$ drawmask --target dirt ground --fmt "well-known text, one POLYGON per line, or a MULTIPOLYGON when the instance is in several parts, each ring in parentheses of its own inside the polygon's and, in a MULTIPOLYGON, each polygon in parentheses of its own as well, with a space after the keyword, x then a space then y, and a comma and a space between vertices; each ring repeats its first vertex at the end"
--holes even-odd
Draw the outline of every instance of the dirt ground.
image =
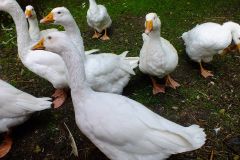
MULTIPOLYGON (((168 89, 166 94, 152 95, 152 90, 150 79, 137 69, 136 74, 131 80, 125 89, 123 94, 147 106, 153 111, 166 118, 179 124, 186 126, 193 124, 197 124, 204 128, 207 135, 207 140, 205 145, 201 148, 195 151, 174 155, 168 159, 173 160, 240 160, 240 95, 240 56, 238 52, 230 53, 223 57, 217 55, 210 64, 206 64, 205 67, 214 72, 214 77, 206 79, 202 78, 199 73, 199 66, 191 61, 185 54, 183 42, 180 37, 181 33, 189 29, 199 23, 209 21, 209 20, 220 23, 229 20, 240 21, 240 17, 235 15, 239 9, 236 5, 229 6, 224 3, 220 3, 212 4, 212 2, 204 1, 206 8, 200 8, 196 17, 186 21, 187 15, 183 18, 178 18, 183 15, 177 15, 174 9, 167 11, 158 11, 163 22, 162 35, 173 43, 179 54, 179 64, 173 76, 182 86, 176 90, 168 89), (205 13, 207 7, 213 10, 211 15, 205 13), (217 135, 214 129, 220 129, 217 135), (219 6, 222 12, 218 13, 219 6)), ((14 140, 13 148, 3 160, 69 160, 73 159, 86 160, 108 160, 81 132, 76 126, 74 118, 74 112, 70 96, 66 103, 59 109, 51 109, 36 113, 24 124, 15 128, 12 133, 14 140), (64 126, 64 122, 67 125, 74 137, 78 148, 79 157, 77 159, 72 153, 68 132, 64 126)), ((87 49, 98 48, 105 52, 114 52, 119 54, 125 50, 130 50, 129 56, 134 56, 138 55, 142 45, 141 35, 144 29, 143 24, 146 10, 141 10, 141 13, 129 12, 123 12, 121 16, 113 15, 114 21, 111 31, 111 41, 105 43, 91 39, 92 32, 87 26, 85 21, 81 29, 85 44, 87 49)), ((0 78, 5 80, 20 89, 39 97, 46 96, 51 96, 54 90, 50 84, 27 70, 18 59, 16 55, 17 49, 15 45, 14 31, 10 31, 9 34, 2 30, 0 32, 0 40, 5 40, 4 38, 13 37, 13 45, 8 45, 0 44, 0 78)), ((160 1, 164 3, 166 8, 171 8, 171 5, 177 5, 181 2, 170 2, 160 1)), ((185 6, 190 5, 195 6, 194 1, 189 2, 184 0, 181 6, 184 11, 185 6)), ((78 17, 74 11, 78 24, 86 20, 78 17)), ((117 1, 112 7, 108 6, 111 12, 120 2, 117 1)), ((70 5, 65 1, 67 7, 71 8, 75 3, 70 5)), ((5 25, 9 28, 12 26, 0 21, 0 23, 5 25)), ((236 4, 236 1, 232 0, 227 3, 236 4)), ((49 5, 48 12, 54 5, 49 5)), ((185 13, 180 14, 187 14, 188 8, 185 13)), ((9 21, 6 23, 13 23, 9 21)))

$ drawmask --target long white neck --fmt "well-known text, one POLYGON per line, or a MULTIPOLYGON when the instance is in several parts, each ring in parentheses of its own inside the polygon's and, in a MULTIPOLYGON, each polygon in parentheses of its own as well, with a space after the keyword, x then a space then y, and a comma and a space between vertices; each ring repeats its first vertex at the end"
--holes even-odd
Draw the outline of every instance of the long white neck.
POLYGON ((40 31, 37 18, 28 18, 29 26, 29 32, 31 39, 36 41, 40 39, 40 31))
POLYGON ((71 15, 71 21, 66 22, 68 23, 62 24, 62 25, 64 28, 67 34, 70 38, 74 44, 77 48, 79 52, 84 59, 85 60, 86 56, 85 58, 83 39, 81 35, 81 34, 80 30, 73 17, 71 15))
POLYGON ((7 7, 6 11, 11 15, 14 21, 16 27, 17 33, 17 37, 18 53, 21 60, 23 60, 26 55, 28 52, 28 48, 31 42, 31 40, 28 31, 28 26, 27 21, 25 17, 25 15, 23 11, 19 5, 16 1, 11 2, 11 5, 7 6, 7 7))
POLYGON ((226 28, 232 32, 230 33, 232 33, 239 29, 239 24, 238 24, 234 22, 227 22, 223 24, 223 27, 226 28))
POLYGON ((161 28, 157 29, 155 29, 150 32, 149 35, 150 39, 160 39, 161 33, 160 35, 160 30, 161 28))
POLYGON ((79 94, 83 94, 91 90, 91 89, 86 81, 86 77, 85 73, 84 62, 83 58, 81 55, 83 54, 76 54, 79 52, 75 46, 69 43, 70 44, 65 47, 68 47, 60 51, 63 59, 67 67, 67 68, 69 75, 69 85, 70 87, 72 92, 78 92, 79 94))
POLYGON ((95 11, 98 9, 97 4, 95 0, 89 0, 89 9, 95 11))

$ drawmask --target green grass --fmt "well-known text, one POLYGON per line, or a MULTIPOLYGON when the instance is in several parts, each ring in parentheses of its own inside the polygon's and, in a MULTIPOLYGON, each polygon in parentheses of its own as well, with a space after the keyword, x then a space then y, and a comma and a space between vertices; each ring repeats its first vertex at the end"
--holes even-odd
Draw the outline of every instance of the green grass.
MULTIPOLYGON (((129 56, 138 56, 142 45, 142 39, 141 35, 144 30, 144 23, 145 15, 149 12, 156 12, 160 17, 162 24, 161 32, 162 36, 170 41, 177 48, 179 55, 179 66, 173 74, 173 77, 182 85, 178 90, 167 89, 167 93, 153 96, 150 80, 138 70, 124 91, 125 95, 147 106, 154 111, 163 116, 173 121, 187 126, 191 124, 196 123, 205 128, 208 138, 205 146, 197 151, 174 156, 170 159, 209 159, 212 150, 214 150, 214 157, 219 160, 232 159, 236 156, 234 152, 226 147, 225 141, 230 138, 239 135, 240 131, 239 125, 240 113, 240 74, 239 76, 240 64, 238 54, 228 55, 224 57, 216 57, 212 63, 205 66, 214 72, 214 78, 206 79, 202 78, 199 74, 198 65, 190 62, 186 55, 183 43, 180 37, 182 33, 192 28, 197 24, 210 21, 221 23, 231 20, 231 21, 240 22, 240 15, 239 0, 204 0, 200 1, 194 0, 134 0, 130 1, 124 0, 98 0, 98 2, 106 6, 113 21, 111 32, 111 40, 107 42, 90 39, 94 31, 87 26, 86 17, 86 13, 88 6, 88 2, 71 0, 51 1, 41 0, 42 3, 38 7, 40 18, 47 14, 53 7, 63 6, 67 7, 75 18, 81 30, 84 40, 85 48, 90 49, 97 48, 104 52, 112 52, 119 54, 126 50, 130 51, 129 56), (217 127, 223 128, 216 137, 213 129, 217 127)), ((40 127, 35 127, 31 130, 26 135, 18 137, 16 144, 9 156, 9 159, 37 157, 37 158, 58 159, 62 158, 66 159, 73 158, 70 154, 69 147, 65 140, 60 143, 56 143, 56 135, 62 135, 62 131, 56 130, 62 122, 66 122, 74 132, 78 144, 81 159, 106 159, 78 130, 75 124, 70 99, 63 109, 56 111, 47 111, 34 115, 33 122, 29 122, 30 126, 34 126, 40 122, 40 127), (46 151, 39 153, 32 153, 40 142, 40 147, 44 147, 46 151), (47 138, 51 138, 50 142, 55 144, 56 148, 52 149, 51 145, 47 144, 47 138), (32 145, 25 143, 28 139, 32 140, 32 145), (68 147, 65 151, 62 146, 68 147)), ((0 74, 2 78, 21 89, 37 96, 50 96, 53 90, 52 86, 49 83, 28 71, 21 63, 17 61, 16 50, 16 35, 12 21, 1 12, 0 24, 13 29, 8 31, 0 30, 0 64, 2 68, 0 74)), ((57 26, 51 25, 39 25, 42 29, 57 26)), ((34 4, 41 3, 37 1, 30 1, 34 4)))

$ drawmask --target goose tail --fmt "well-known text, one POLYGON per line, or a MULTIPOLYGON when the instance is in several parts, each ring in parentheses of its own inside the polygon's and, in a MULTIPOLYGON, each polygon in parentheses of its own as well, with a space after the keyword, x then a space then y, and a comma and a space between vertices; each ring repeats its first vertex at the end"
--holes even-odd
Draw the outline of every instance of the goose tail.
POLYGON ((51 108, 52 102, 51 103, 52 99, 52 98, 47 97, 43 97, 41 98, 37 98, 36 106, 35 107, 35 111, 41 111, 42 110, 51 108))
MULTIPOLYGON (((133 69, 136 68, 136 63, 133 63, 137 61, 135 59, 133 60, 129 60, 132 58, 128 57, 126 57, 129 52, 130 51, 124 51, 123 53, 119 55, 121 57, 122 61, 122 68, 130 74, 135 75, 135 73, 133 69), (129 59, 127 58, 131 58, 129 59)), ((137 62, 138 64, 138 61, 137 62)))
POLYGON ((137 57, 126 57, 125 60, 127 60, 131 66, 133 70, 134 69, 138 67, 139 59, 141 58, 137 57))
POLYGON ((85 51, 85 55, 89 55, 93 53, 99 52, 101 50, 97 49, 90 49, 92 50, 85 51))
POLYGON ((182 38, 184 41, 185 43, 187 41, 188 33, 189 32, 184 32, 181 37, 182 37, 182 38))
POLYGON ((206 135, 203 128, 201 128, 197 125, 192 125, 186 128, 186 132, 190 135, 191 139, 190 142, 193 142, 191 143, 193 148, 191 149, 193 150, 197 149, 201 147, 205 144, 206 139, 206 135))

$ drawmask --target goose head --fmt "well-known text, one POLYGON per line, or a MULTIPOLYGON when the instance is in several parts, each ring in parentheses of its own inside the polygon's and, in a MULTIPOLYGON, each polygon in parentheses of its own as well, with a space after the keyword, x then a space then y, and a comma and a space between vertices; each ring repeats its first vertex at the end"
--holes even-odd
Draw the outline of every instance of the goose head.
POLYGON ((146 15, 145 28, 145 33, 148 34, 153 31, 157 31, 160 30, 161 24, 161 22, 159 18, 156 13, 149 13, 146 15))
POLYGON ((64 24, 70 24, 68 23, 72 22, 72 17, 68 9, 64 7, 58 7, 56 8, 55 8, 45 17, 39 22, 42 23, 46 23, 44 24, 51 23, 63 25, 64 24))
POLYGON ((46 35, 36 44, 32 47, 32 50, 44 50, 48 51, 53 52, 61 56, 61 54, 67 46, 71 46, 70 40, 69 42, 68 40, 69 38, 65 35, 67 34, 57 31, 55 32, 51 32, 46 35))
POLYGON ((240 52, 240 26, 233 32, 232 33, 233 40, 237 47, 239 54, 240 52))
POLYGON ((225 23, 224 22, 223 27, 224 27, 231 31, 232 37, 232 39, 236 46, 239 52, 240 52, 240 25, 237 23, 230 21, 225 23))
POLYGON ((27 6, 26 6, 25 10, 25 14, 26 18, 31 18, 32 19, 36 18, 36 13, 33 6, 29 5, 27 6))

